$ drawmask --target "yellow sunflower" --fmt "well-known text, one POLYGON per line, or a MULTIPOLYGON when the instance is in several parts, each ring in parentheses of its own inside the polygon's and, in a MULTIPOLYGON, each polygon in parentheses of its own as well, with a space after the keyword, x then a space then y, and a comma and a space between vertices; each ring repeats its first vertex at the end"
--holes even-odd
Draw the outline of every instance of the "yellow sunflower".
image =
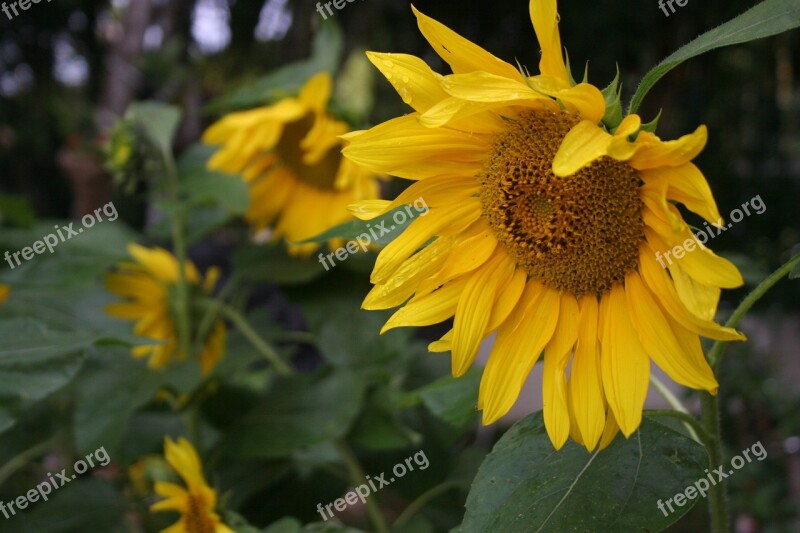
POLYGON ((193 446, 185 438, 179 438, 177 443, 165 437, 165 459, 185 482, 186 488, 175 483, 159 482, 155 483, 155 492, 166 499, 151 505, 151 511, 177 511, 181 516, 179 521, 167 529, 162 530, 162 533, 234 533, 232 529, 225 525, 215 510, 217 502, 217 494, 207 483, 204 477, 200 460, 193 446))
POLYGON ((743 284, 736 266, 701 246, 663 269, 654 256, 694 237, 672 199, 717 225, 723 224, 704 175, 690 162, 706 145, 706 127, 671 142, 642 130, 640 117, 630 114, 611 132, 601 123, 607 108, 601 91, 587 83, 572 84, 563 60, 555 0, 531 0, 530 14, 541 49, 539 76, 524 73, 414 9, 421 32, 452 69, 452 75, 435 74, 420 58, 403 54, 367 53, 370 59, 415 112, 348 136, 344 156, 372 170, 417 180, 394 201, 361 201, 350 208, 365 221, 422 196, 430 207, 428 215, 416 220, 379 254, 371 278, 374 285, 362 307, 382 310, 404 304, 382 328, 430 325, 454 317, 454 328, 429 347, 432 352, 451 351, 453 376, 461 376, 474 361, 482 340, 494 331, 497 336, 482 377, 478 403, 486 425, 508 413, 540 354, 544 351, 543 416, 552 444, 559 449, 570 436, 590 449, 608 444, 619 429, 628 437, 640 425, 652 360, 680 385, 716 393, 718 385, 702 351, 699 337, 742 341, 743 335, 713 322, 721 290, 743 284))
MULTIPOLYGON (((303 241, 352 218, 346 206, 355 201, 379 198, 378 178, 371 172, 359 167, 341 156, 342 141, 339 136, 349 131, 347 124, 332 117, 327 110, 332 82, 329 73, 320 73, 310 79, 296 96, 283 99, 273 105, 229 114, 210 126, 203 136, 203 143, 222 146, 209 161, 208 168, 233 174, 241 174, 249 185, 250 207, 245 217, 256 230, 274 227, 274 237, 283 236, 289 243, 303 241)), ((288 249, 293 254, 307 255, 317 248, 316 244, 290 245, 288 249)))
POLYGON ((2 284, 0 284, 0 303, 1 303, 5 302, 8 298, 10 294, 10 287, 6 285, 2 284))
MULTIPOLYGON (((158 369, 165 368, 174 357, 182 361, 186 356, 180 350, 173 311, 173 294, 179 279, 179 265, 177 259, 167 251, 160 248, 148 249, 136 244, 130 244, 127 249, 136 262, 120 263, 116 272, 106 275, 106 289, 126 299, 127 301, 106 305, 106 313, 117 318, 136 321, 133 333, 159 342, 155 344, 137 346, 132 349, 132 356, 139 358, 149 357, 149 366, 158 369)), ((203 374, 208 375, 224 354, 227 332, 225 324, 217 320, 206 337, 198 359, 203 374)), ((217 268, 210 268, 203 280, 194 265, 188 260, 184 273, 191 292, 209 295, 217 283, 220 273, 217 268)), ((191 324, 201 324, 198 316, 191 324)))

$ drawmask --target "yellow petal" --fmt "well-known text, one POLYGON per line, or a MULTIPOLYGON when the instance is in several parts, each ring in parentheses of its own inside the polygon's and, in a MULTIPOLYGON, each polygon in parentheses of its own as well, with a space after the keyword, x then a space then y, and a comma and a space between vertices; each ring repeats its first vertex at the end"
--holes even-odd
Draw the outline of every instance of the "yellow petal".
POLYGON ((460 295, 464 290, 468 281, 468 277, 462 277, 447 284, 438 290, 422 297, 415 297, 393 314, 380 331, 381 335, 389 330, 397 327, 433 325, 442 322, 455 314, 460 295))
POLYGON ((564 88, 559 85, 554 78, 547 76, 528 77, 528 84, 537 91, 557 99, 571 112, 575 112, 582 118, 597 124, 601 121, 605 113, 605 100, 600 90, 588 83, 580 83, 573 87, 564 88))
POLYGON ((642 179, 646 182, 653 180, 664 181, 667 185, 667 194, 669 198, 684 204, 690 210, 701 216, 709 222, 713 224, 721 223, 722 219, 710 188, 701 171, 693 163, 687 163, 682 166, 655 168, 641 172, 642 179))
POLYGON ((319 112, 326 111, 328 101, 330 98, 332 86, 332 79, 330 74, 326 72, 320 72, 308 80, 301 89, 298 96, 298 100, 303 103, 309 108, 319 112))
POLYGON ((522 79, 521 75, 516 68, 494 56, 479 46, 462 37, 442 24, 420 12, 412 5, 412 9, 417 19, 419 28, 422 33, 434 49, 451 67, 454 73, 464 73, 476 71, 484 71, 513 79, 522 79))
POLYGON ((491 314, 491 310, 495 303, 499 290, 507 284, 513 274, 515 265, 505 254, 497 254, 475 272, 470 275, 462 294, 459 298, 454 321, 452 344, 452 373, 454 377, 459 377, 465 373, 473 363, 489 322, 491 314))
POLYGON ((569 80, 563 58, 558 23, 557 0, 530 0, 529 9, 531 19, 542 52, 539 67, 541 73, 556 78, 568 86, 569 80))
POLYGON ((637 272, 633 271, 625 276, 625 292, 629 308, 634 310, 631 317, 641 343, 655 363, 675 382, 694 389, 716 390, 718 385, 711 369, 705 359, 698 360, 690 351, 694 345, 684 345, 678 340, 669 323, 637 272))
POLYGON ((666 313, 686 329, 699 335, 714 339, 731 341, 736 340, 746 340, 745 336, 733 329, 721 326, 710 320, 704 320, 689 311, 679 297, 672 281, 664 268, 655 261, 655 251, 645 242, 640 251, 639 270, 646 284, 666 313))
POLYGON ((564 138, 557 152, 553 162, 553 171, 556 176, 565 177, 572 175, 595 160, 605 155, 607 148, 613 137, 595 124, 597 123, 589 120, 583 120, 571 129, 564 138))
POLYGON ((558 320, 559 302, 559 293, 546 288, 536 281, 529 281, 515 309, 504 324, 499 328, 495 344, 484 371, 480 386, 478 407, 483 409, 483 424, 492 423, 507 413, 516 400, 527 377, 539 357, 541 352, 552 336, 558 320))
POLYGON ((447 94, 442 88, 440 84, 442 76, 432 71, 428 65, 420 58, 410 55, 371 52, 367 52, 368 58, 380 71, 392 85, 404 101, 418 112, 424 112, 442 100, 448 98, 447 94))
POLYGON ((451 96, 464 100, 483 103, 502 102, 513 103, 526 100, 539 100, 547 98, 532 89, 524 82, 518 79, 512 79, 486 72, 477 71, 469 73, 446 76, 442 81, 442 87, 451 96))
POLYGON ((561 294, 560 301, 559 319, 554 334, 544 349, 543 378, 542 386, 543 400, 543 416, 546 429, 554 448, 558 450, 562 447, 568 438, 570 429, 569 411, 567 395, 566 368, 578 335, 579 310, 577 301, 573 295, 567 294, 561 294))
POLYGON ((639 170, 643 170, 665 166, 678 166, 686 164, 696 157, 703 149, 707 141, 707 127, 701 124, 696 131, 673 141, 663 141, 653 134, 648 132, 640 132, 635 143, 637 147, 635 154, 630 159, 630 165, 639 170))
POLYGON ((627 438, 639 427, 649 382, 650 364, 644 348, 639 341, 631 319, 630 312, 625 295, 625 289, 618 283, 602 299, 608 299, 608 309, 609 315, 604 322, 604 329, 601 344, 601 366, 604 390, 609 406, 623 433, 627 438))
POLYGON ((606 409, 602 385, 600 362, 600 348, 598 332, 598 303, 595 295, 585 295, 580 302, 580 314, 577 343, 572 363, 569 385, 570 397, 576 423, 584 445, 589 450, 594 450, 605 426, 606 409))
POLYGON ((606 423, 598 449, 598 451, 602 451, 611 444, 618 433, 620 429, 611 410, 609 410, 607 416, 606 423))

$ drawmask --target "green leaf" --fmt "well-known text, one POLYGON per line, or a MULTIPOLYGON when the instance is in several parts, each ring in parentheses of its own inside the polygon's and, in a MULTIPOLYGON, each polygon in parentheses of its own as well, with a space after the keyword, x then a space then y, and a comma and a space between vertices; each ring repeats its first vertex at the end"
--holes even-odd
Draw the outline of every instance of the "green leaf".
POLYGON ((88 348, 95 339, 91 336, 77 334, 49 329, 45 324, 30 318, 14 318, 0 322, 0 338, 4 339, 0 352, 0 395, 6 397, 16 397, 23 401, 31 401, 40 400, 69 383, 75 376, 82 365, 88 348))
POLYGON ((311 446, 343 436, 358 414, 365 388, 365 382, 355 374, 347 372, 336 372, 320 378, 302 375, 280 380, 267 394, 262 403, 227 430, 221 445, 222 451, 228 455, 249 458, 273 458, 290 456, 298 448, 311 446))
POLYGON ((629 105, 628 114, 636 113, 648 91, 666 74, 684 61, 715 49, 727 46, 744 43, 778 34, 800 26, 800 4, 795 0, 765 0, 737 17, 703 34, 670 55, 645 75, 641 81, 629 105))
POLYGON ((7 531, 24 532, 71 533, 80 532, 105 532, 120 531, 123 515, 126 509, 126 504, 122 496, 110 481, 91 477, 86 479, 75 480, 53 492, 47 502, 39 501, 32 504, 23 511, 7 520, 2 520, 10 527, 7 531))
POLYGON ((314 237, 295 244, 316 243, 324 243, 332 239, 344 239, 348 241, 364 242, 366 246, 373 244, 384 246, 391 242, 400 235, 413 220, 428 213, 427 205, 418 207, 409 205, 400 206, 376 218, 366 221, 356 219, 336 226, 314 237))
POLYGON ((500 439, 479 470, 466 503, 466 515, 460 531, 467 532, 501 531, 506 532, 564 531, 661 531, 688 511, 699 499, 690 500, 682 507, 674 506, 675 512, 666 516, 659 510, 657 503, 671 498, 705 476, 708 459, 705 449, 689 438, 646 417, 639 430, 628 440, 619 435, 606 450, 591 454, 570 440, 559 452, 554 450, 545 430, 542 416, 539 412, 528 416, 516 424, 500 439))
POLYGON ((105 446, 114 453, 126 429, 131 416, 142 406, 152 400, 164 379, 159 373, 149 369, 143 361, 133 359, 128 349, 118 348, 106 348, 98 351, 78 380, 75 390, 74 424, 76 444, 80 453, 87 453, 101 446, 105 446))
POLYGON ((280 98, 296 94, 308 79, 322 71, 326 71, 332 74, 335 72, 341 57, 343 46, 342 30, 332 21, 322 24, 313 41, 311 57, 279 68, 249 85, 220 98, 208 105, 205 110, 211 113, 220 113, 267 104, 280 98))
POLYGON ((471 368, 467 373, 458 378, 447 376, 420 389, 418 393, 424 404, 435 416, 456 427, 463 427, 475 421, 477 414, 476 406, 479 386, 482 372, 475 368, 471 368))
POLYGON ((133 120, 143 127, 154 144, 160 149, 163 154, 171 153, 172 140, 174 136, 181 119, 181 112, 179 108, 151 100, 150 102, 136 102, 130 105, 126 113, 126 118, 133 120))
POLYGON ((605 126, 611 131, 616 129, 622 119, 621 92, 621 88, 619 85, 619 68, 617 67, 616 75, 613 81, 605 88, 601 91, 605 99, 606 111, 602 121, 605 126))

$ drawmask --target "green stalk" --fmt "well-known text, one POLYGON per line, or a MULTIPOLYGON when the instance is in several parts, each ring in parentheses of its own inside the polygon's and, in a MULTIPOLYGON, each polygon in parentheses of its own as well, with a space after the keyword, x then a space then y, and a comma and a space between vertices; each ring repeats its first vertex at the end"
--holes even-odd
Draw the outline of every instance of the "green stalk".
MULTIPOLYGON (((287 377, 293 374, 293 370, 283 361, 275 350, 266 342, 261 337, 238 311, 227 305, 223 305, 219 307, 220 313, 232 322, 258 352, 267 360, 272 364, 278 374, 284 377, 287 377)), ((210 305, 218 305, 211 301, 210 305)))
MULTIPOLYGON (((343 439, 337 440, 337 447, 346 464, 350 476, 350 480, 354 487, 363 483, 366 478, 364 472, 355 455, 343 439)), ((389 529, 381 513, 380 509, 376 503, 373 495, 372 497, 366 499, 366 509, 376 533, 388 533, 389 529)))
MULTIPOLYGON (((711 469, 716 468, 722 465, 721 433, 718 398, 706 392, 701 392, 701 420, 706 432, 714 437, 707 448, 709 455, 709 464, 711 469)), ((791 272, 796 265, 800 263, 800 254, 797 254, 760 283, 739 305, 726 323, 726 327, 736 328, 746 314, 760 298, 764 296, 776 283, 791 272)), ((729 529, 729 514, 725 481, 721 481, 710 488, 709 495, 709 508, 713 533, 727 533, 729 529)), ((714 370, 718 365, 727 342, 718 340, 713 345, 707 356, 709 363, 714 370)))
MULTIPOLYGON (((177 304, 175 308, 180 350, 183 355, 189 359, 192 355, 192 349, 189 307, 189 291, 186 277, 187 247, 185 236, 186 231, 185 214, 181 207, 171 214, 172 224, 172 236, 175 255, 178 265, 177 304)), ((177 204, 179 200, 179 190, 178 177, 172 155, 168 150, 163 154, 166 173, 169 185, 170 198, 177 204)))
POLYGON ((429 489, 423 493, 408 505, 404 511, 397 517, 392 526, 395 530, 402 527, 426 505, 435 498, 453 488, 457 488, 459 484, 454 481, 446 481, 429 489))

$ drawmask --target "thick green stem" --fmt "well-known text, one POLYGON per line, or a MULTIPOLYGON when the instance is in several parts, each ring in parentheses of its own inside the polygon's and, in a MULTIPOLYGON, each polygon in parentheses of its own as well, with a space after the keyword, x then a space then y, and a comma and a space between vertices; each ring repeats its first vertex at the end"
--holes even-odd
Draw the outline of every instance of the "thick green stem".
MULTIPOLYGON (((713 436, 706 447, 709 455, 709 470, 722 466, 721 433, 719 418, 719 407, 717 397, 705 392, 701 392, 701 402, 702 422, 706 432, 713 436)), ((712 533, 727 533, 729 529, 728 505, 725 481, 721 481, 711 487, 708 494, 709 507, 712 533)))
MULTIPOLYGON (((353 486, 359 486, 365 481, 366 476, 355 455, 343 439, 337 440, 337 447, 346 465, 350 476, 350 480, 353 486)), ((375 500, 375 496, 374 495, 366 499, 366 509, 376 533, 388 533, 389 530, 380 509, 375 500)))
POLYGON ((293 371, 280 357, 276 351, 266 342, 260 336, 240 313, 231 307, 223 304, 219 309, 222 315, 229 319, 261 355, 271 363, 279 375, 286 377, 292 375, 293 371))

